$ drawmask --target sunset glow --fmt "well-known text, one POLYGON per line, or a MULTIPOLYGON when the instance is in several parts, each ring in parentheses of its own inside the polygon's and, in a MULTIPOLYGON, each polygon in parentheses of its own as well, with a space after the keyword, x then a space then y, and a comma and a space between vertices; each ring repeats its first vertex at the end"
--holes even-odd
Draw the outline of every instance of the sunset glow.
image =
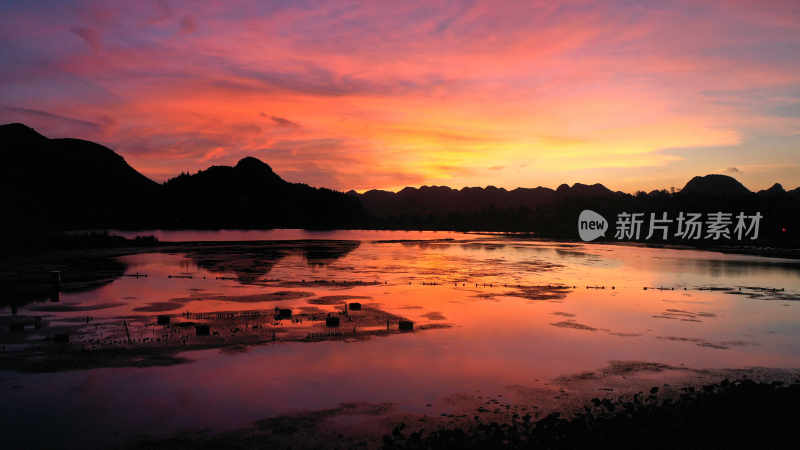
POLYGON ((212 4, 175 0, 132 2, 30 2, 4 1, 0 7, 0 122, 24 122, 49 137, 78 137, 99 142, 122 154, 133 167, 157 181, 253 155, 266 162, 285 179, 343 190, 391 189, 423 185, 527 187, 599 182, 617 191, 681 187, 694 175, 726 172, 754 191, 778 182, 791 189, 800 184, 800 14, 797 1, 655 2, 592 2, 576 1, 508 2, 467 1, 406 3, 402 2, 231 1, 212 4))

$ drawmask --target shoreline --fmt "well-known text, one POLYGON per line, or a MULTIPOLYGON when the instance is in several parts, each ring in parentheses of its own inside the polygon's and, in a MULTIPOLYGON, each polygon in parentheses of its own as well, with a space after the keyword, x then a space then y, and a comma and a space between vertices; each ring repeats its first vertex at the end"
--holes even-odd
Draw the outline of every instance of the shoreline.
MULTIPOLYGON (((285 228, 222 228, 218 229, 210 228, 185 228, 181 229, 161 228, 157 229, 125 229, 79 230, 69 231, 70 235, 95 232, 104 232, 114 236, 113 231, 130 232, 179 231, 207 231, 211 232, 242 231, 299 230, 313 232, 361 231, 368 232, 378 231, 397 232, 432 232, 458 233, 470 235, 516 238, 522 238, 533 241, 550 242, 589 245, 596 244, 668 249, 706 251, 724 253, 798 260, 800 263, 800 248, 778 247, 767 245, 727 245, 715 244, 710 241, 702 241, 695 245, 675 242, 598 240, 586 242, 573 237, 539 235, 533 232, 484 230, 434 229, 394 228, 343 228, 321 229, 285 228)), ((201 241, 158 241, 148 244, 157 247, 168 245, 225 243, 236 244, 278 242, 283 240, 221 241, 201 241)), ((315 240, 358 240, 356 239, 334 239, 321 238, 317 239, 299 239, 285 240, 285 242, 315 240)), ((419 239, 420 241, 435 240, 440 240, 434 237, 433 239, 419 239)), ((152 236, 142 235, 143 239, 152 236)), ((135 240, 130 238, 123 238, 131 241, 135 240)), ((375 241, 384 241, 382 238, 375 241)), ((404 241, 408 239, 398 239, 404 241)))
MULTIPOLYGON (((326 409, 302 411, 263 418, 246 427, 216 432, 202 430, 138 438, 122 446, 126 449, 283 448, 447 449, 454 448, 582 448, 588 445, 622 448, 738 448, 707 423, 725 420, 705 416, 710 406, 719 414, 736 414, 752 422, 760 415, 773 421, 781 416, 790 421, 792 416, 782 405, 800 399, 800 369, 747 368, 743 369, 694 369, 637 361, 612 361, 608 367, 594 371, 598 378, 586 379, 585 374, 564 375, 540 387, 516 387, 522 395, 514 399, 496 394, 453 394, 442 399, 448 412, 412 413, 392 403, 344 403, 326 409), (654 428, 672 429, 676 437, 665 436, 654 428), (728 442, 728 446, 698 445, 702 443, 728 442), (699 417, 693 410, 703 406, 703 414, 699 417), (666 442, 652 441, 656 438, 668 438, 666 442), (702 418, 700 426, 690 423, 702 418), (637 432, 637 428, 647 429, 649 433, 637 432), (737 402, 737 408, 731 409, 731 402, 737 402)), ((784 433, 788 433, 794 428, 785 428, 784 433)))
POLYGON ((62 246, 51 250, 42 247, 34 248, 28 253, 12 253, 8 259, 18 259, 48 257, 53 251, 56 255, 78 251, 107 251, 111 253, 117 252, 121 254, 142 253, 148 250, 161 251, 165 248, 187 246, 240 245, 255 245, 280 242, 349 241, 354 242, 427 241, 444 239, 442 238, 420 239, 349 239, 318 237, 305 237, 297 239, 218 240, 160 241, 152 235, 142 234, 135 237, 125 237, 114 232, 132 233, 165 232, 226 232, 291 231, 316 232, 389 232, 408 233, 412 232, 453 233, 476 236, 523 239, 538 242, 551 242, 565 244, 590 245, 594 244, 666 249, 704 251, 731 254, 785 259, 789 262, 800 261, 800 248, 778 247, 767 245, 725 245, 703 240, 695 245, 675 242, 598 240, 587 242, 572 237, 539 235, 533 232, 496 231, 492 230, 425 229, 391 228, 346 228, 324 229, 276 228, 202 228, 116 229, 110 228, 95 230, 64 230, 63 240, 56 239, 57 244, 75 245, 74 247, 62 246))

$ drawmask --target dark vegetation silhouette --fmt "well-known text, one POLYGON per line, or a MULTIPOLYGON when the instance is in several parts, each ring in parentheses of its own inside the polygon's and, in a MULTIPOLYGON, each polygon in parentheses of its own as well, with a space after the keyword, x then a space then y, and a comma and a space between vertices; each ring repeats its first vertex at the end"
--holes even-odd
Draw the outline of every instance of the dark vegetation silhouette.
MULTIPOLYGON (((6 215, 4 239, 17 246, 36 245, 47 232, 75 229, 120 228, 255 228, 292 227, 318 229, 351 228, 428 229, 515 232, 526 232, 542 237, 577 240, 577 216, 584 209, 591 209, 605 216, 610 226, 605 239, 614 241, 614 225, 618 212, 667 213, 673 220, 679 212, 699 212, 762 213, 759 240, 751 244, 790 247, 800 246, 797 230, 800 226, 800 188, 788 191, 778 184, 755 194, 731 177, 716 174, 693 178, 681 190, 628 193, 612 191, 602 185, 563 184, 555 190, 543 187, 514 189, 469 187, 458 190, 442 186, 408 187, 396 193, 379 190, 345 193, 285 181, 266 164, 249 156, 234 166, 214 166, 193 174, 182 174, 160 185, 140 174, 112 150, 91 142, 74 139, 48 139, 23 124, 0 125, 0 139, 5 145, 1 170, 6 215)), ((752 243, 733 240, 710 243, 736 245, 752 243)), ((696 244, 671 238, 666 242, 696 244)), ((648 243, 665 242, 651 238, 648 243)))

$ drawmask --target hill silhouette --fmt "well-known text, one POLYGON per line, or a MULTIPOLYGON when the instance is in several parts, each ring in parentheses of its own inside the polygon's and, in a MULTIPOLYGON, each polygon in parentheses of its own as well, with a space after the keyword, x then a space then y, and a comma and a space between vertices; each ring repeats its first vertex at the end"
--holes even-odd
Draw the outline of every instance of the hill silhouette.
POLYGON ((253 157, 241 159, 235 166, 214 166, 191 175, 183 174, 164 183, 163 194, 166 207, 162 222, 172 227, 236 227, 241 228, 264 227, 293 227, 316 228, 351 227, 363 223, 366 219, 361 203, 356 199, 339 192, 324 188, 314 188, 304 184, 287 182, 273 172, 269 165, 253 157))
POLYGON ((129 166, 122 157, 102 145, 76 139, 48 139, 23 124, 0 125, 0 141, 5 142, 0 170, 4 192, 4 209, 10 213, 4 227, 13 231, 30 234, 50 230, 106 228, 263 228, 275 227, 338 228, 435 229, 529 232, 542 237, 577 239, 576 219, 582 209, 592 209, 604 215, 613 226, 618 212, 667 213, 673 218, 680 212, 759 212, 764 216, 759 244, 781 246, 800 246, 796 230, 800 229, 800 188, 787 191, 779 183, 756 194, 731 177, 717 174, 694 177, 678 192, 662 190, 632 194, 611 190, 600 184, 563 184, 554 190, 546 187, 506 189, 492 186, 455 189, 444 186, 407 187, 397 192, 373 190, 360 194, 354 191, 346 193, 285 181, 265 163, 253 157, 244 158, 234 166, 213 166, 193 174, 182 174, 162 184, 156 183, 129 166))
POLYGON ((235 167, 215 166, 192 175, 183 174, 162 184, 156 183, 135 170, 119 155, 107 147, 92 142, 76 139, 50 139, 22 124, 15 123, 0 126, 0 140, 3 144, 0 183, 4 193, 3 207, 9 219, 3 222, 4 237, 20 234, 36 236, 47 231, 75 229, 175 227, 198 228, 233 227, 293 227, 318 228, 351 227, 365 222, 365 214, 358 200, 337 191, 284 181, 266 164, 253 157, 243 158, 235 167))
POLYGON ((680 192, 683 195, 721 196, 740 196, 747 195, 751 193, 748 189, 735 179, 729 176, 714 174, 703 176, 696 176, 689 181, 680 192))
POLYGON ((4 208, 8 222, 18 221, 25 227, 43 228, 101 227, 121 224, 135 225, 147 223, 140 220, 149 200, 160 188, 159 184, 147 178, 128 165, 122 157, 106 147, 92 142, 76 139, 48 139, 25 125, 15 123, 0 126, 0 140, 3 144, 2 158, 3 163, 0 167, 0 182, 5 199, 4 208))

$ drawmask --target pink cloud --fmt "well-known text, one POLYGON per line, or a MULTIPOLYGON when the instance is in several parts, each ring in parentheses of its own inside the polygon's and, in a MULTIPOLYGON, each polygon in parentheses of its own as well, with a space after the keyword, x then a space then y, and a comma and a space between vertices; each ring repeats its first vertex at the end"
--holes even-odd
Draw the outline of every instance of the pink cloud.
POLYGON ((160 180, 179 172, 204 168, 209 162, 230 163, 250 154, 261 158, 293 180, 363 189, 417 184, 494 185, 512 188, 519 185, 558 184, 558 178, 595 173, 611 186, 621 177, 605 175, 610 168, 653 173, 679 163, 659 152, 668 147, 728 148, 719 152, 697 151, 718 158, 708 167, 728 167, 727 160, 755 151, 768 167, 770 150, 748 135, 786 136, 800 125, 796 117, 770 115, 771 107, 791 104, 800 85, 800 64, 791 50, 800 45, 798 13, 792 2, 704 4, 683 1, 647 4, 604 2, 386 2, 314 2, 313 7, 251 0, 217 4, 180 1, 131 3, 112 7, 101 1, 59 6, 49 10, 24 9, 0 20, 9 35, 18 36, 8 51, 16 75, 4 74, 0 98, 7 109, 0 117, 18 117, 38 124, 44 133, 67 133, 109 144, 146 173, 160 180), (777 89, 773 96, 753 94, 777 89))

